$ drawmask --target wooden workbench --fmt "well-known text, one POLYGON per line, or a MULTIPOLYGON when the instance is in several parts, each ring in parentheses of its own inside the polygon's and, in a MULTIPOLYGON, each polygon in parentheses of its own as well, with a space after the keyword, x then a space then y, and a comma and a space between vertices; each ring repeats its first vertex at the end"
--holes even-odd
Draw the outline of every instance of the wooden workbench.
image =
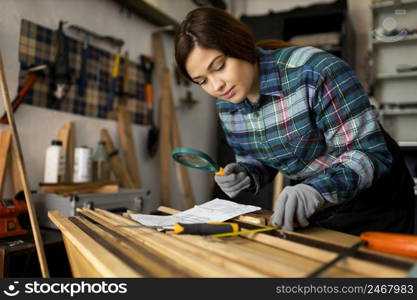
MULTIPOLYGON (((137 223, 125 217, 102 210, 79 209, 80 216, 66 217, 57 211, 51 211, 48 216, 61 231, 74 277, 250 277, 304 277, 359 241, 358 237, 320 228, 310 228, 296 232, 266 233, 253 233, 242 236, 219 238, 165 233, 141 226, 136 228, 137 223)), ((392 255, 382 254, 365 249, 361 249, 356 253, 342 260, 322 273, 322 277, 405 277, 416 260, 392 255)), ((236 221, 256 220, 256 216, 250 216, 236 221)), ((253 225, 241 223, 241 227, 251 228, 253 225)))

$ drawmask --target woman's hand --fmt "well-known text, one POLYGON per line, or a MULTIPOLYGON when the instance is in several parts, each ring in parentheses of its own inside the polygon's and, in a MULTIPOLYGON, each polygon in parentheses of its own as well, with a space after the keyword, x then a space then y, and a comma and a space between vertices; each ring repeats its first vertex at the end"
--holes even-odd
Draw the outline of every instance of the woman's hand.
POLYGON ((224 193, 228 195, 231 198, 233 198, 243 190, 250 187, 250 178, 247 173, 246 169, 238 163, 229 163, 224 169, 224 175, 218 176, 220 175, 215 175, 215 180, 224 193))
POLYGON ((311 186, 304 184, 296 184, 298 185, 285 187, 275 201, 279 201, 276 206, 277 208, 271 217, 271 223, 275 226, 283 227, 281 229, 292 231, 294 223, 298 223, 300 226, 305 227, 309 225, 308 218, 324 205, 325 201, 319 192, 311 186))

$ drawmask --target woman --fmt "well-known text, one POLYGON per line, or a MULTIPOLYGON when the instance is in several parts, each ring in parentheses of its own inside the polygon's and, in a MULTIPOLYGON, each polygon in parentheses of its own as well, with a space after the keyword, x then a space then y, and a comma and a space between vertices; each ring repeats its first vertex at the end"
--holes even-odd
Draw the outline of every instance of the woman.
POLYGON ((396 143, 381 127, 364 91, 350 67, 342 60, 321 50, 311 47, 295 47, 280 41, 267 41, 259 43, 256 48, 252 35, 245 25, 223 11, 212 8, 199 8, 190 12, 177 31, 175 45, 175 55, 178 67, 185 77, 199 85, 209 94, 217 98, 216 103, 220 119, 229 144, 235 152, 237 162, 228 164, 225 168, 225 176, 215 176, 215 180, 222 190, 232 198, 244 189, 256 193, 280 171, 298 184, 285 187, 277 199, 277 208, 271 218, 272 223, 286 230, 293 230, 293 224, 297 223, 303 227, 311 224, 353 234, 371 230, 409 233, 413 233, 415 199, 412 180, 396 143))

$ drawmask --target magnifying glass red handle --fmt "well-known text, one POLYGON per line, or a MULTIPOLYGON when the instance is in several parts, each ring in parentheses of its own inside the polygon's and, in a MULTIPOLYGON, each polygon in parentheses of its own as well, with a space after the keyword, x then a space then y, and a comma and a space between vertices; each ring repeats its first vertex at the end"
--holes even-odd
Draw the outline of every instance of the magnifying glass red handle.
POLYGON ((224 168, 220 167, 219 170, 214 174, 216 175, 223 176, 224 174, 224 168))

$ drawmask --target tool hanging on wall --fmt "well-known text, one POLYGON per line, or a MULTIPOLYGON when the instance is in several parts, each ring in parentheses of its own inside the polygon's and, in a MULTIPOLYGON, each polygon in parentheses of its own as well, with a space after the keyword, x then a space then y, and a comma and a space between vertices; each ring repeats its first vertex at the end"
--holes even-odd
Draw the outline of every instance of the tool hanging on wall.
POLYGON ((16 126, 14 121, 14 117, 10 101, 9 92, 3 65, 2 56, 0 52, 0 87, 5 109, 6 111, 12 134, 12 148, 16 155, 20 178, 23 184, 24 195, 28 209, 30 220, 32 230, 41 270, 43 277, 49 277, 49 272, 42 240, 36 213, 31 194, 24 164, 21 146, 16 126))
MULTIPOLYGON (((24 101, 27 94, 38 79, 43 76, 46 76, 49 66, 45 64, 42 65, 34 66, 28 68, 27 70, 28 76, 23 86, 18 92, 12 103, 12 109, 14 113, 18 108, 24 101)), ((6 112, 5 111, 3 115, 0 119, 0 123, 3 124, 8 124, 8 121, 6 112)))
POLYGON ((134 137, 132 131, 132 125, 131 114, 126 107, 128 102, 129 94, 129 55, 127 51, 125 53, 124 59, 123 84, 123 92, 116 110, 117 119, 119 132, 119 136, 122 147, 123 154, 125 159, 125 167, 128 172, 127 172, 133 183, 135 188, 142 188, 139 167, 134 144, 134 137))
POLYGON ((51 80, 51 84, 49 101, 51 106, 55 105, 58 101, 62 101, 65 97, 69 91, 71 86, 71 78, 69 62, 69 51, 68 40, 64 32, 63 26, 66 22, 60 21, 58 30, 56 31, 57 43, 57 48, 54 65, 52 65, 51 80))
POLYGON ((81 63, 80 70, 80 75, 77 80, 78 91, 78 95, 82 97, 85 96, 85 91, 87 87, 87 67, 89 52, 89 46, 91 41, 103 42, 116 49, 117 51, 112 69, 111 76, 111 85, 109 94, 108 99, 108 110, 111 111, 113 110, 113 106, 116 88, 117 80, 119 75, 120 53, 121 49, 124 44, 124 40, 111 36, 105 35, 101 35, 94 32, 83 27, 74 24, 67 27, 70 31, 83 40, 83 46, 81 63))
POLYGON ((145 85, 146 101, 148 105, 148 117, 150 128, 148 132, 147 139, 147 150, 150 157, 154 157, 157 151, 158 142, 159 136, 159 128, 155 125, 154 118, 154 108, 153 110, 154 104, 153 92, 152 79, 152 74, 154 63, 151 57, 142 55, 140 57, 141 64, 141 68, 144 74, 145 78, 145 85))
POLYGON ((108 97, 108 109, 109 111, 113 111, 114 100, 116 92, 117 86, 117 81, 119 76, 120 62, 120 57, 121 55, 119 51, 115 55, 112 69, 111 76, 110 87, 108 97))
MULTIPOLYGON (((160 195, 162 205, 169 205, 170 199, 170 157, 173 147, 182 147, 181 137, 172 98, 171 81, 171 74, 166 62, 163 41, 161 32, 155 32, 152 37, 154 56, 159 79, 162 85, 160 95, 160 128, 161 132, 160 141, 160 159, 161 169, 160 176, 161 180, 160 185, 160 195)), ((195 202, 190 179, 187 168, 179 164, 175 164, 180 189, 183 199, 185 208, 189 208, 194 206, 195 202)))

